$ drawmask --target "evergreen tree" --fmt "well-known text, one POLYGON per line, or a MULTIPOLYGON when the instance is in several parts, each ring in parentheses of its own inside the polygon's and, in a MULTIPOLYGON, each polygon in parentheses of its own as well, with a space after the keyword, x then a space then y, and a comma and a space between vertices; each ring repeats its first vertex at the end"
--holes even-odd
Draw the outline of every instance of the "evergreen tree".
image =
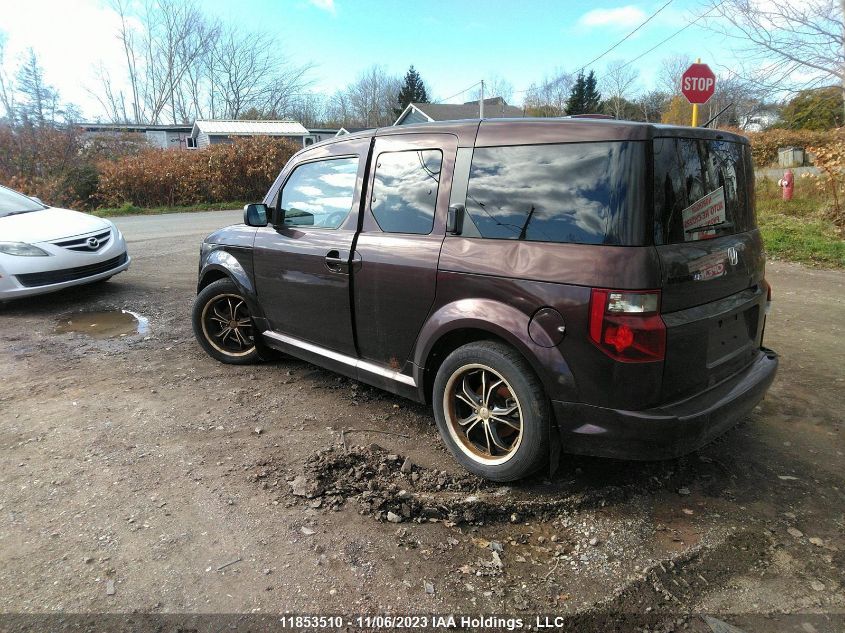
POLYGON ((424 83, 420 75, 415 69, 412 64, 405 76, 403 85, 398 95, 397 101, 399 107, 394 110, 397 116, 411 103, 428 103, 428 94, 424 83))
POLYGON ((30 48, 24 61, 18 69, 17 78, 17 92, 21 96, 18 115, 21 121, 30 125, 42 126, 48 123, 54 123, 58 109, 58 94, 56 90, 45 82, 42 68, 33 50, 30 48))
POLYGON ((592 70, 586 77, 580 72, 571 91, 566 107, 567 115, 586 114, 597 113, 601 111, 601 96, 597 89, 597 81, 594 72, 592 70))
POLYGON ((586 113, 597 113, 601 112, 601 95, 597 89, 597 80, 593 71, 590 71, 585 83, 585 101, 586 113))

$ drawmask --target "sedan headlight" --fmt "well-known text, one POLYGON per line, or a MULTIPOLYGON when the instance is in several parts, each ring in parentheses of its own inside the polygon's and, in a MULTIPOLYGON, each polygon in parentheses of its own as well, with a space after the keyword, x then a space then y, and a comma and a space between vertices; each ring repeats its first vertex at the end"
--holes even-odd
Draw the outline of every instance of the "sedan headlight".
POLYGON ((17 256, 49 256, 49 253, 38 247, 24 242, 7 242, 0 242, 0 253, 17 256))

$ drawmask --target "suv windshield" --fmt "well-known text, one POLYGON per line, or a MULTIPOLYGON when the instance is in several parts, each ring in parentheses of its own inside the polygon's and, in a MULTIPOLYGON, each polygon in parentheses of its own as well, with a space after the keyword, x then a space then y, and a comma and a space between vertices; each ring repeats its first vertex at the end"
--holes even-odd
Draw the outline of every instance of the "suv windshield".
POLYGON ((5 187, 0 186, 0 217, 20 213, 42 210, 46 208, 30 198, 5 187))
POLYGON ((676 244, 744 232, 755 228, 754 210, 753 171, 748 147, 740 143, 717 140, 704 140, 677 138, 657 138, 654 142, 654 176, 655 244, 676 244))

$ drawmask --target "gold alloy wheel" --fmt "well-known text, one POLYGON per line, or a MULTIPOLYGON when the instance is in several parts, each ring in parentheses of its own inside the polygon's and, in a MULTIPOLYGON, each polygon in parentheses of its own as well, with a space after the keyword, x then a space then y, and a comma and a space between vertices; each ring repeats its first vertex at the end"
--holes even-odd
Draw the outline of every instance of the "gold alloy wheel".
POLYGON ((523 418, 521 406, 510 384, 495 370, 485 365, 476 363, 462 366, 453 373, 446 384, 443 403, 445 418, 450 435, 462 452, 481 464, 490 465, 503 464, 513 457, 521 443, 523 435, 523 418))
POLYGON ((237 295, 228 293, 215 296, 207 301, 203 308, 201 322, 203 334, 210 345, 220 352, 229 356, 238 357, 245 356, 253 352, 255 348, 253 327, 249 311, 243 298, 237 295))

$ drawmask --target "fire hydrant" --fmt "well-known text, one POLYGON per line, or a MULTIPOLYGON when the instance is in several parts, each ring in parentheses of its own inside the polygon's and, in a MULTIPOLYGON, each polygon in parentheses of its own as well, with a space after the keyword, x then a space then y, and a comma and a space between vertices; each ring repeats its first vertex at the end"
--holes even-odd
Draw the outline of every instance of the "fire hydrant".
POLYGON ((778 185, 782 190, 782 200, 791 200, 793 196, 794 184, 794 178, 792 170, 786 170, 783 177, 778 180, 778 185))

